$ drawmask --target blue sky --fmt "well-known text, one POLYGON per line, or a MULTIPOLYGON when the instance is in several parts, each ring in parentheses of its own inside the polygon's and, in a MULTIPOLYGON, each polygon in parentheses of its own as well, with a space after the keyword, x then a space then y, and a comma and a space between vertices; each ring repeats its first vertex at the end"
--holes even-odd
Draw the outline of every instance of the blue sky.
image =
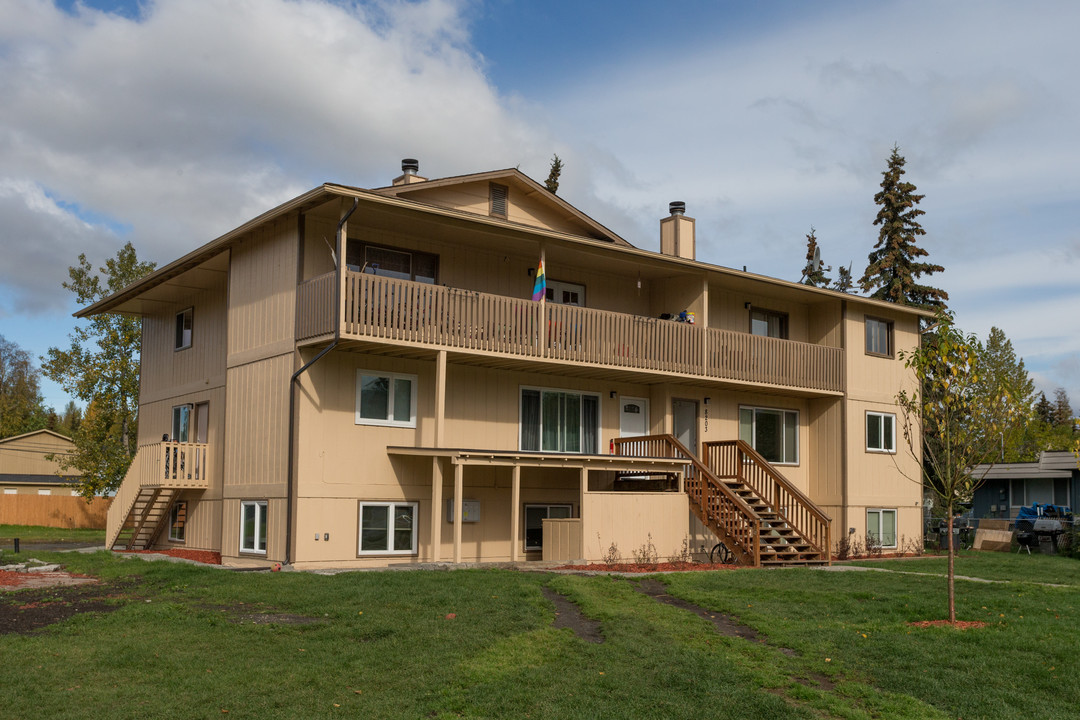
MULTIPOLYGON (((60 285, 80 251, 98 263, 130 239, 143 257, 166 263, 276 204, 324 181, 379 187, 396 175, 401 157, 417 157, 424 176, 437 177, 514 166, 541 180, 555 151, 567 162, 560 195, 640 247, 658 249, 658 223, 671 200, 683 200, 698 223, 699 260, 797 280, 810 227, 815 226, 826 264, 861 271, 877 235, 872 199, 894 142, 907 158, 907 178, 924 194, 924 246, 947 271, 929 280, 948 291, 960 325, 984 338, 993 324, 1005 330, 1043 391, 1063 386, 1080 406, 1080 287, 1079 175, 1071 168, 1080 153, 1080 50, 1072 35, 1080 23, 1080 4, 1065 1, 1020 3, 990 0, 941 2, 526 2, 466 0, 395 2, 157 0, 153 2, 11 0, 0 4, 0 232, 6 258, 0 269, 0 333, 36 355, 65 342, 74 308, 60 285)), ((46 383, 47 401, 60 407, 67 397, 46 383)))

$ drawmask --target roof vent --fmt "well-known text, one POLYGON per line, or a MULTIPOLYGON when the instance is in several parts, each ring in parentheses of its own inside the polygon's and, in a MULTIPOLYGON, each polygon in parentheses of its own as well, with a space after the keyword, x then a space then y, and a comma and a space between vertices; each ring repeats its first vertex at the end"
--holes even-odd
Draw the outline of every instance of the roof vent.
POLYGON ((393 184, 395 186, 423 182, 427 179, 418 175, 419 163, 417 159, 411 158, 406 158, 401 161, 402 175, 394 179, 393 184))
POLYGON ((673 201, 669 203, 669 211, 672 216, 679 215, 685 215, 686 204, 682 201, 673 201))

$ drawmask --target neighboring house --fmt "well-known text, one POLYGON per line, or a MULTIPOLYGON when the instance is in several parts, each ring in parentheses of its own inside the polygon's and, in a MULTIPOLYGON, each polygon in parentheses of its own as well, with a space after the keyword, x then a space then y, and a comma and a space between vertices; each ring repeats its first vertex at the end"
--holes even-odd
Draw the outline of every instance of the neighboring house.
POLYGON ((143 317, 139 452, 110 512, 109 541, 137 547, 178 546, 220 551, 225 563, 363 567, 415 562, 601 558, 613 544, 625 558, 652 542, 661 556, 709 549, 721 539, 743 563, 827 562, 830 546, 849 532, 874 534, 887 549, 922 534, 918 458, 899 448, 895 394, 914 382, 896 352, 917 347, 921 311, 695 261, 695 223, 677 203, 660 223, 660 253, 638 249, 515 169, 427 181, 408 160, 391 186, 370 190, 326 184, 279 206, 78 313, 119 312, 143 317), (547 289, 541 302, 532 299, 541 260, 547 289))
POLYGON ((1030 506, 1034 503, 1062 505, 1075 508, 1074 503, 1080 492, 1080 463, 1076 453, 1069 451, 1048 452, 1041 452, 1037 462, 976 465, 972 472, 972 476, 985 478, 980 488, 975 492, 973 500, 973 517, 978 518, 1000 518, 1015 519, 1020 506, 1030 506))
POLYGON ((71 486, 78 476, 63 475, 58 462, 46 456, 63 456, 73 451, 74 445, 70 439, 50 430, 43 429, 17 436, 0 439, 0 493, 7 495, 25 494, 70 496, 80 494, 71 486))

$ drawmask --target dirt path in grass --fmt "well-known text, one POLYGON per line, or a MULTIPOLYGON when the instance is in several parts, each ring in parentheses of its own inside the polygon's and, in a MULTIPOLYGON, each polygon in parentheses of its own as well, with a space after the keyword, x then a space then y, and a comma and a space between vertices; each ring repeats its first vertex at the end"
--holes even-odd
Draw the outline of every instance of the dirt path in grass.
POLYGON ((556 617, 554 623, 555 628, 569 628, 580 638, 586 641, 599 644, 604 642, 604 638, 600 631, 601 623, 585 616, 578 605, 565 596, 546 586, 541 586, 543 596, 554 604, 556 617))

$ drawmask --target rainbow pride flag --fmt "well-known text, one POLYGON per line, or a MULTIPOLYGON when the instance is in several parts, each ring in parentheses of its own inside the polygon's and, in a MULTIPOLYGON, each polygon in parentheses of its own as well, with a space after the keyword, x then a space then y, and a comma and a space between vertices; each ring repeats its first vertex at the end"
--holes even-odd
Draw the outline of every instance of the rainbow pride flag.
POLYGON ((538 302, 544 300, 546 293, 546 277, 543 262, 541 259, 536 273, 532 299, 538 302))

